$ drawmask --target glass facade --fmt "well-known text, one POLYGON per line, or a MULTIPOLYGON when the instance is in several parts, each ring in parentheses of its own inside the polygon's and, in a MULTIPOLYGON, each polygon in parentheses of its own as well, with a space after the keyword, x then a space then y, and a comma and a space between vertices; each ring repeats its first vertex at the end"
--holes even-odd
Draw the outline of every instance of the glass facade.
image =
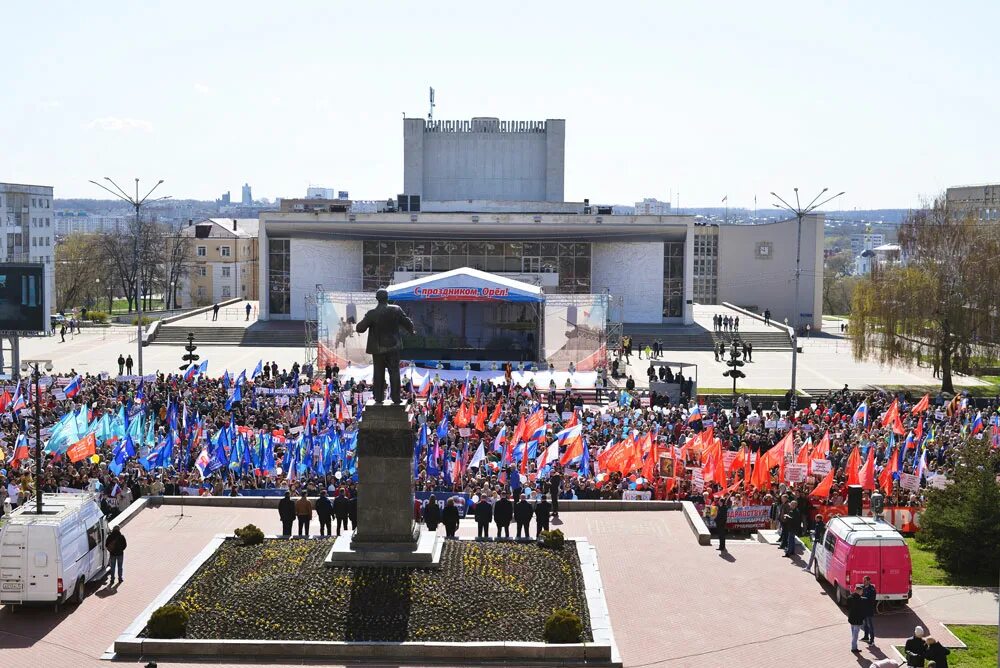
POLYGON ((685 241, 669 241, 664 243, 663 286, 663 318, 678 318, 683 316, 684 288, 684 261, 685 241))
POLYGON ((704 232, 698 232, 694 235, 693 268, 693 297, 696 302, 703 304, 715 304, 718 300, 718 288, 717 284, 718 268, 718 228, 709 228, 704 232))
POLYGON ((558 293, 589 294, 591 290, 591 244, 580 242, 534 241, 518 242, 493 241, 363 241, 363 290, 374 290, 394 283, 394 272, 439 272, 468 267, 492 273, 558 273, 558 293))
POLYGON ((268 239, 268 284, 269 306, 270 313, 276 315, 290 315, 290 239, 268 239))

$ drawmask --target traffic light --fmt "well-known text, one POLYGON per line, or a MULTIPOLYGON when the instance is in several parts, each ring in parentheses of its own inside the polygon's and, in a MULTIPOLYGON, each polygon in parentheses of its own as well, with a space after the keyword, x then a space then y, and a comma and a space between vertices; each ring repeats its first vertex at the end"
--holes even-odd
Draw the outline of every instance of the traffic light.
POLYGON ((200 356, 194 353, 198 346, 194 344, 194 333, 188 333, 188 342, 185 346, 186 354, 181 357, 185 362, 179 369, 183 371, 188 369, 193 364, 197 362, 200 358, 200 356))

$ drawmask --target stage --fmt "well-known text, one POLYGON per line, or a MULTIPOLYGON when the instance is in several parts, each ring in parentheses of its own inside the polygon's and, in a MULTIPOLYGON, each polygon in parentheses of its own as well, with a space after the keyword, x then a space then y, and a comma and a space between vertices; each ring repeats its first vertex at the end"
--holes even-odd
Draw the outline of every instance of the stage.
MULTIPOLYGON (((579 371, 590 371, 606 365, 606 327, 608 295, 545 294, 538 286, 469 268, 461 268, 388 286, 389 301, 402 307, 414 323, 416 335, 403 335, 403 361, 418 360, 425 366, 439 361, 454 369, 467 360, 485 371, 486 365, 508 362, 566 369, 571 362, 579 371)), ((354 326, 367 310, 375 306, 374 294, 323 292, 317 295, 317 360, 319 365, 335 363, 342 368, 367 365, 372 362, 365 352, 366 335, 356 334, 354 326)))

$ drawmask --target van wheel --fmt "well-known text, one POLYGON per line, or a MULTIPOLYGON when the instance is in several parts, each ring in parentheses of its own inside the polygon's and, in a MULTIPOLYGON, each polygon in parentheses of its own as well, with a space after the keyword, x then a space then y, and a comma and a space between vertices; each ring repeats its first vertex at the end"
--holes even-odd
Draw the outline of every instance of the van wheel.
POLYGON ((86 584, 84 579, 80 578, 77 583, 76 588, 74 591, 73 602, 78 605, 82 603, 86 595, 86 584))
POLYGON ((823 578, 820 572, 819 568, 818 561, 813 565, 813 571, 816 581, 821 583, 823 582, 823 578))
POLYGON ((835 590, 834 595, 835 601, 839 606, 844 607, 846 604, 846 597, 847 599, 846 591, 836 583, 833 584, 835 590))

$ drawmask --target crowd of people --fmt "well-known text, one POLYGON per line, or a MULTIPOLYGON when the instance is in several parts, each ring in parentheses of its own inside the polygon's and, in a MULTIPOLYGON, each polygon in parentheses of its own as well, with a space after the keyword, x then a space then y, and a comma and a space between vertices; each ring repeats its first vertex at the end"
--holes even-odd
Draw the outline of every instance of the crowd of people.
MULTIPOLYGON (((740 398, 731 411, 715 403, 672 405, 661 396, 642 400, 623 391, 609 391, 611 403, 587 404, 579 389, 512 385, 503 375, 493 380, 441 381, 429 372, 411 377, 406 393, 413 424, 415 489, 440 495, 463 494, 470 500, 469 513, 477 517, 475 504, 528 501, 534 508, 545 494, 556 513, 559 499, 614 499, 625 498, 691 499, 714 514, 722 497, 728 506, 771 505, 771 524, 781 526, 793 499, 797 513, 789 531, 807 531, 826 507, 846 504, 848 484, 859 483, 869 492, 880 489, 888 506, 921 507, 925 487, 938 475, 948 476, 969 436, 997 438, 992 404, 982 413, 961 399, 898 397, 876 392, 837 391, 792 414, 740 398)), ((341 378, 335 367, 307 375, 296 365, 286 371, 271 363, 235 377, 187 373, 132 379, 98 376, 46 377, 38 395, 40 426, 45 453, 41 487, 47 493, 71 488, 99 490, 108 515, 117 513, 138 496, 153 494, 245 494, 260 490, 286 490, 293 496, 355 499, 358 413, 370 394, 366 383, 341 378)), ((34 495, 34 387, 23 383, 0 394, 0 445, 5 463, 0 473, 0 500, 10 509, 34 495)))

